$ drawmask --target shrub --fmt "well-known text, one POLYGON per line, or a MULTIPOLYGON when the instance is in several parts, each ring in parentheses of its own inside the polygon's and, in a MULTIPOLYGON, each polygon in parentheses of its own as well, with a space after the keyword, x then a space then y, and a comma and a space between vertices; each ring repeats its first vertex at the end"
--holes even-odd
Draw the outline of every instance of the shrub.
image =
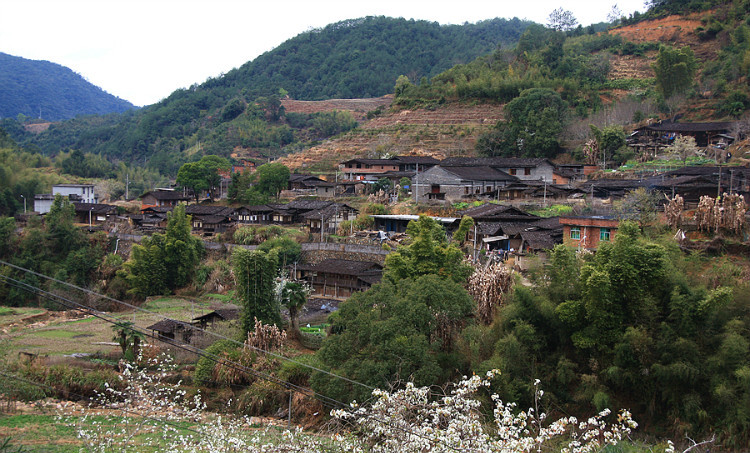
POLYGON ((213 375, 215 364, 214 356, 220 356, 223 352, 233 351, 238 349, 238 345, 231 341, 227 340, 220 340, 210 346, 206 349, 207 356, 201 357, 198 361, 193 376, 193 380, 196 385, 207 385, 213 382, 213 375))

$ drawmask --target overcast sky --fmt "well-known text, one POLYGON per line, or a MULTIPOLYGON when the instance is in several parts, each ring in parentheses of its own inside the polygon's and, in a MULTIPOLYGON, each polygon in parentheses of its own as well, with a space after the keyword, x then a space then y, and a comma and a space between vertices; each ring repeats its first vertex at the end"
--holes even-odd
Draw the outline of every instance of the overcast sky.
POLYGON ((69 67, 106 91, 140 106, 154 103, 166 97, 175 90, 199 83, 235 68, 302 32, 342 20, 373 15, 429 20, 445 24, 457 24, 499 17, 528 19, 544 24, 553 10, 561 6, 571 11, 582 25, 605 21, 615 3, 624 14, 645 10, 643 0, 594 1, 590 0, 530 0, 522 1, 498 0, 490 1, 468 0, 450 1, 368 0, 25 0, 3 0, 0 10, 0 52, 35 60, 47 60, 69 67))

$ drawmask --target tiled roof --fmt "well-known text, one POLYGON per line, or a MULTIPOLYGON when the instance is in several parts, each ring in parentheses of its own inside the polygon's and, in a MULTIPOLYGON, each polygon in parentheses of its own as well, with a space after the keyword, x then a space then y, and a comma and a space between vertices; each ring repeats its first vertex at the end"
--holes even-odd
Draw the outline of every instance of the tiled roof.
POLYGON ((71 204, 73 204, 75 211, 79 213, 91 211, 93 215, 94 214, 108 214, 117 212, 117 207, 112 205, 105 204, 91 203, 87 203, 75 202, 71 204))
POLYGON ((508 168, 513 167, 517 168, 536 167, 545 163, 552 165, 546 158, 515 158, 493 157, 476 158, 466 157, 454 157, 445 159, 439 163, 441 167, 452 166, 487 166, 503 168, 508 168))
POLYGON ((298 265, 297 269, 345 275, 353 275, 358 276, 368 271, 381 269, 380 265, 376 263, 364 261, 347 260, 339 259, 328 259, 316 264, 302 265, 298 265))
POLYGON ((157 190, 151 191, 145 193, 138 198, 142 199, 147 196, 150 195, 159 200, 167 201, 170 200, 188 200, 189 198, 182 195, 182 193, 178 191, 166 190, 157 190))
POLYGON ((430 164, 434 165, 439 163, 441 161, 430 156, 394 156, 391 160, 406 164, 430 164))
POLYGON ((665 132, 703 132, 726 131, 730 130, 734 126, 734 122, 697 122, 695 123, 663 123, 645 126, 645 129, 654 131, 665 132))
POLYGON ((289 203, 285 205, 285 209, 294 209, 303 211, 308 210, 322 209, 333 203, 332 201, 306 200, 294 200, 289 203))
POLYGON ((557 244, 562 243, 562 236, 554 234, 550 231, 526 231, 520 233, 521 238, 527 243, 529 248, 537 250, 552 250, 557 244))
POLYGON ((516 181, 519 179, 504 172, 488 166, 447 166, 441 165, 440 167, 464 180, 485 181, 516 181))
POLYGON ((161 333, 172 333, 181 328, 186 328, 187 324, 183 322, 171 319, 164 319, 148 327, 145 329, 155 331, 161 333))
POLYGON ((229 216, 234 214, 234 209, 224 206, 200 205, 194 204, 185 206, 185 213, 189 215, 212 215, 229 216))
POLYGON ((473 207, 459 212, 461 215, 465 215, 474 218, 484 218, 491 217, 501 219, 512 220, 524 218, 537 219, 538 217, 521 210, 512 206, 488 203, 480 206, 473 207))
POLYGON ((352 211, 356 213, 359 211, 345 204, 338 203, 334 203, 329 205, 322 209, 310 211, 301 216, 305 219, 319 219, 322 217, 326 219, 336 216, 337 212, 342 212, 346 210, 352 211))
POLYGON ((192 319, 196 321, 206 320, 213 317, 217 317, 226 320, 231 320, 239 318, 240 308, 225 308, 223 309, 219 309, 198 317, 192 319))

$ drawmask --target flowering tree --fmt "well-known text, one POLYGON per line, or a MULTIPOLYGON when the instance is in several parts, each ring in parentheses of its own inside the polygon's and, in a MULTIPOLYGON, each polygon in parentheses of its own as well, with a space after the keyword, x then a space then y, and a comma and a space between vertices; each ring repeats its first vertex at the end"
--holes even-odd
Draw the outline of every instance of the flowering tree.
MULTIPOLYGON (((593 452, 608 444, 615 444, 629 435, 636 426, 628 411, 621 411, 612 422, 608 409, 580 423, 575 417, 566 417, 548 424, 544 414, 533 408, 518 412, 514 404, 501 401, 497 395, 491 395, 494 415, 489 425, 483 415, 479 394, 499 372, 493 369, 484 376, 464 377, 447 395, 433 399, 430 388, 407 384, 404 389, 392 393, 380 390, 373 391, 374 403, 368 407, 358 407, 355 403, 349 408, 332 410, 331 415, 340 422, 341 432, 329 437, 308 435, 297 429, 280 432, 272 429, 250 429, 250 421, 246 418, 225 417, 207 413, 199 395, 189 398, 179 385, 165 382, 170 363, 154 362, 157 371, 151 372, 128 364, 123 375, 123 389, 108 387, 98 402, 103 406, 122 410, 122 416, 107 416, 105 422, 91 421, 97 410, 89 408, 83 418, 91 428, 78 427, 78 434, 89 451, 100 452, 121 451, 141 451, 147 444, 153 451, 208 452, 267 452, 271 451, 320 452, 451 452, 455 451, 511 453, 537 451, 550 442, 557 446, 564 445, 562 452, 593 452), (176 422, 191 422, 187 429, 176 422)), ((535 382, 537 404, 544 393, 535 382)))

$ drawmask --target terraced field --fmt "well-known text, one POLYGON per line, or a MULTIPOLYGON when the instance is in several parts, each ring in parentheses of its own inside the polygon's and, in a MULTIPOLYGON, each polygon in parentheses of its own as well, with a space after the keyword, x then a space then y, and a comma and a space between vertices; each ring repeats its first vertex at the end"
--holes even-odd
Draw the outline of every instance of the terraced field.
POLYGON ((488 130, 503 118, 503 105, 490 104, 466 105, 453 104, 430 110, 426 109, 402 110, 386 114, 362 123, 358 129, 339 137, 282 159, 283 163, 293 169, 308 172, 332 172, 338 163, 356 157, 379 157, 386 154, 395 155, 430 155, 439 158, 462 155, 473 155, 474 146, 479 135, 488 130))

